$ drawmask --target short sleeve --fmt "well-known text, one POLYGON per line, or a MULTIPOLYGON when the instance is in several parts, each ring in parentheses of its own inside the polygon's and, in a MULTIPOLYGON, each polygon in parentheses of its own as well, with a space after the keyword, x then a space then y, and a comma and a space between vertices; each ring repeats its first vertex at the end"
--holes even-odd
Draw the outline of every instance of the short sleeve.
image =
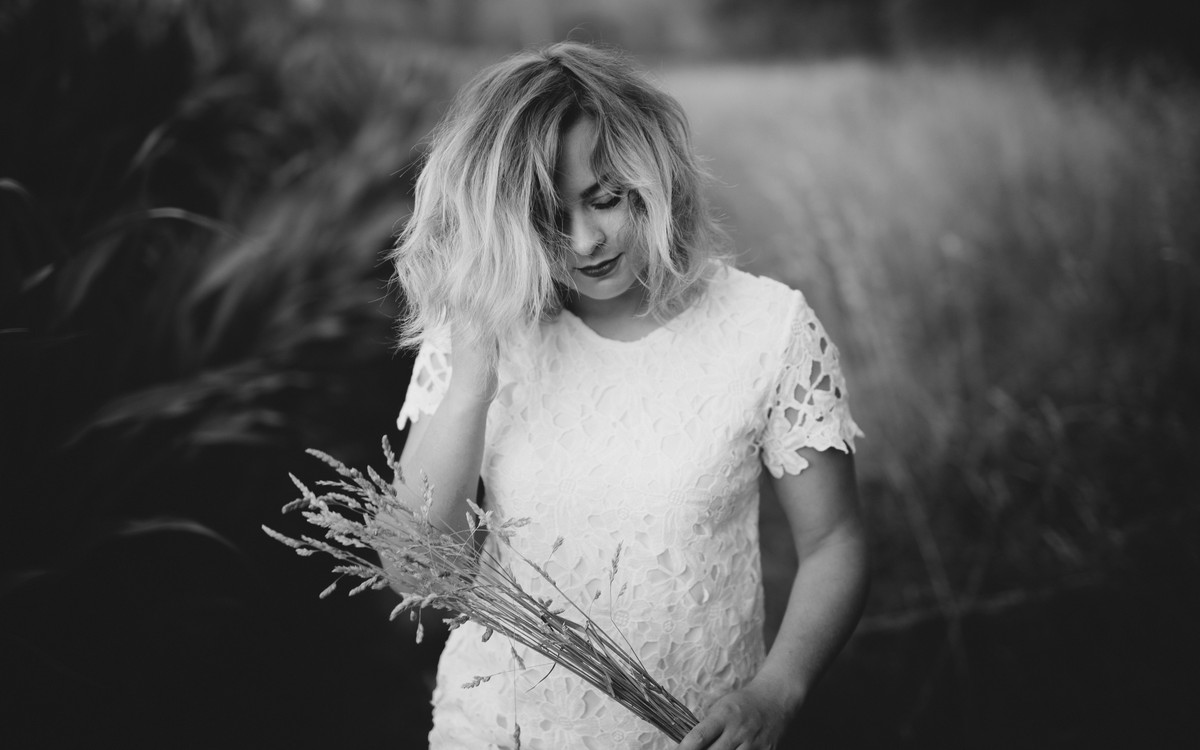
POLYGON ((451 372, 450 357, 450 340, 448 335, 429 335, 423 342, 418 352, 413 368, 412 375, 405 398, 397 419, 397 427, 401 430, 424 414, 431 414, 437 409, 449 386, 451 372))
POLYGON ((780 479, 784 473, 799 474, 809 463, 796 451, 802 448, 821 450, 833 448, 849 453, 854 452, 854 439, 863 435, 850 414, 844 377, 840 367, 837 349, 801 293, 793 290, 793 301, 790 311, 790 323, 782 361, 771 391, 767 422, 762 441, 762 461, 773 476, 780 479))

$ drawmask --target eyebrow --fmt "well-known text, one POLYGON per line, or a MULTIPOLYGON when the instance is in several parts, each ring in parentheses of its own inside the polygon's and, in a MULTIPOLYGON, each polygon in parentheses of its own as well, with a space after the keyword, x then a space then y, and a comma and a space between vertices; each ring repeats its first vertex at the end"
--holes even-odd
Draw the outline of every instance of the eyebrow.
POLYGON ((597 181, 580 193, 580 199, 585 201, 589 200, 602 190, 601 185, 599 181, 597 181))
POLYGON ((589 187, 580 192, 579 196, 581 200, 586 201, 591 200, 598 193, 608 189, 603 186, 605 182, 611 183, 608 175, 602 175, 589 187))

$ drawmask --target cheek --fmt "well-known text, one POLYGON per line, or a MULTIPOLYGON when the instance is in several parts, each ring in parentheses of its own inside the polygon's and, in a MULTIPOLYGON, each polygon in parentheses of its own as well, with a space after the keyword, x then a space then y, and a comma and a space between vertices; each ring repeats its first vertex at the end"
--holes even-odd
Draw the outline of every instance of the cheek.
POLYGON ((607 222, 605 230, 609 237, 615 237, 623 249, 633 249, 634 244, 639 244, 639 234, 632 216, 626 211, 613 212, 606 220, 607 222))
POLYGON ((643 269, 649 261, 649 250, 644 239, 632 217, 627 217, 621 228, 621 246, 634 262, 634 268, 643 269))

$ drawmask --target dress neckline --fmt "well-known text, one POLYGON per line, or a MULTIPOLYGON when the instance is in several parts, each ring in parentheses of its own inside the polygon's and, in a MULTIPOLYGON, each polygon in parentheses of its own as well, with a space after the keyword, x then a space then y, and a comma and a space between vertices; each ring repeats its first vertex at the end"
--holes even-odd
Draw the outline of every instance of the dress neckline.
POLYGON ((704 293, 671 318, 637 339, 629 340, 615 339, 604 336, 591 327, 572 311, 565 307, 559 312, 587 337, 608 346, 626 348, 640 346, 668 335, 673 335, 687 316, 691 315, 696 308, 703 304, 704 298, 708 292, 707 288, 704 293))
POLYGON ((615 348, 635 348, 668 336, 673 336, 690 317, 696 315, 696 310, 711 303, 710 298, 715 292, 715 286, 730 281, 730 275, 736 268, 721 262, 714 262, 717 271, 708 278, 702 291, 681 311, 640 338, 628 341, 606 337, 599 333, 588 325, 576 314, 564 306, 560 312, 560 316, 564 316, 572 326, 581 329, 582 335, 604 346, 615 348))

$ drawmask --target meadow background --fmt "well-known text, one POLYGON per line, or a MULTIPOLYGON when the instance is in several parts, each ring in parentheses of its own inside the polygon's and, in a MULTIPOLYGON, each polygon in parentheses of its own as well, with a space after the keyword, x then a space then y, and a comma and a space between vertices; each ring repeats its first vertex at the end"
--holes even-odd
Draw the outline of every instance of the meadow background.
MULTIPOLYGON (((422 747, 441 631, 416 646, 412 622, 388 623, 389 596, 316 599, 329 580, 325 561, 299 559, 258 531, 294 493, 286 474, 322 476, 302 449, 315 445, 359 467, 379 460, 378 438, 393 429, 412 359, 391 349, 392 322, 401 307, 380 258, 408 212, 420 143, 456 88, 481 66, 527 44, 569 37, 626 45, 687 107, 742 266, 804 290, 840 347, 864 441, 859 461, 863 501, 872 529, 874 587, 864 622, 797 722, 787 747, 1183 747, 1197 732, 1195 676, 1200 668, 1200 469, 1196 468, 1200 370, 1200 61, 1191 40, 1200 12, 1181 2, 929 0, 411 1, 407 0, 13 0, 0 5, 0 684, 0 745, 7 747, 422 747)), ((795 558, 771 497, 763 501, 764 563, 772 631, 795 558)))

